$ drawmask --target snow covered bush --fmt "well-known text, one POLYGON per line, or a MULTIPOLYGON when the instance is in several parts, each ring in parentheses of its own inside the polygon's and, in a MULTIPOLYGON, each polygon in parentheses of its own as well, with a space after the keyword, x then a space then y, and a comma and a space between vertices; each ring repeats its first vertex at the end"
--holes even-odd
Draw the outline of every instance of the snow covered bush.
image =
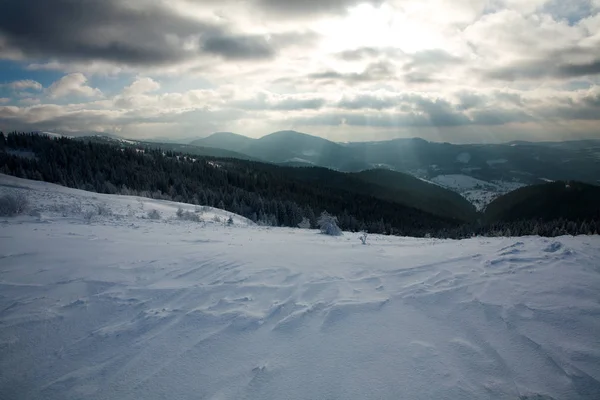
POLYGON ((76 201, 68 204, 62 203, 53 204, 48 207, 49 211, 59 213, 64 217, 68 217, 70 215, 77 215, 83 213, 81 202, 76 201))
POLYGON ((366 245, 367 243, 367 239, 368 235, 367 232, 362 232, 360 237, 359 238, 363 245, 366 245))
POLYGON ((0 216, 13 216, 24 213, 27 208, 29 203, 27 198, 24 194, 20 193, 19 194, 13 195, 8 194, 0 197, 0 216))
POLYGON ((110 208, 105 204, 98 204, 97 207, 97 214, 100 216, 111 216, 112 214, 112 212, 110 208))
POLYGON ((230 226, 232 226, 234 223, 233 218, 230 216, 227 221, 227 225, 230 226))
POLYGON ((160 220, 161 219, 161 215, 159 211, 155 209, 151 209, 153 210, 149 210, 147 214, 148 219, 156 220, 160 220))
POLYGON ((338 236, 342 235, 342 231, 337 224, 338 222, 337 217, 331 215, 325 211, 320 215, 317 221, 321 233, 328 235, 334 236, 338 236))
POLYGON ((196 222, 201 222, 201 219, 199 215, 193 212, 185 211, 180 207, 179 207, 176 213, 177 218, 181 220, 196 222))
POLYGON ((96 214, 96 210, 88 210, 83 213, 83 217, 84 219, 87 223, 91 223, 91 222, 93 218, 96 214))
POLYGON ((310 221, 308 218, 304 217, 300 223, 298 225, 299 228, 304 229, 310 229, 311 227, 310 221))

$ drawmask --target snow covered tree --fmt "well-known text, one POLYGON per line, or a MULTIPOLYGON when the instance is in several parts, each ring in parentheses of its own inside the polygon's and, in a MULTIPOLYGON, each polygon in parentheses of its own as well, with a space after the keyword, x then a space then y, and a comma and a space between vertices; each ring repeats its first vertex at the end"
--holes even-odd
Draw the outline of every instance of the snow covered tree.
POLYGON ((342 235, 342 231, 337 224, 338 222, 337 217, 330 215, 327 211, 323 211, 318 219, 317 223, 320 229, 321 233, 328 235, 334 236, 338 236, 342 235))
POLYGON ((305 217, 304 217, 300 223, 298 225, 299 228, 304 229, 309 229, 311 228, 311 224, 309 219, 305 217))

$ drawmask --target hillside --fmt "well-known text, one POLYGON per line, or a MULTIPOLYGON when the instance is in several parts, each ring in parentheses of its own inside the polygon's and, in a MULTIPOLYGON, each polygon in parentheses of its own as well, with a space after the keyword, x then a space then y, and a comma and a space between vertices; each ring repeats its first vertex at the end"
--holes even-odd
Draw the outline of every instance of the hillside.
POLYGON ((473 238, 460 241, 369 235, 367 245, 361 245, 357 234, 346 232, 340 237, 324 236, 312 230, 255 226, 234 215, 234 225, 213 222, 214 216, 227 216, 229 212, 210 208, 202 216, 202 223, 176 219, 175 210, 181 206, 194 213, 196 207, 152 199, 92 193, 0 175, 0 195, 23 193, 30 201, 30 214, 0 219, 0 291, 0 399, 73 399, 264 399, 446 399, 450 400, 547 399, 597 400, 600 393, 599 335, 600 237, 518 238, 473 238), (147 210, 158 207, 164 212, 161 220, 147 219, 147 210), (112 211, 86 220, 86 211, 101 208, 112 211))
POLYGON ((245 136, 229 132, 217 132, 205 138, 194 140, 189 143, 191 145, 203 147, 219 148, 229 150, 235 152, 239 152, 243 153, 244 151, 254 140, 245 136))
POLYGON ((426 182, 407 174, 389 170, 376 169, 363 171, 352 175, 363 181, 375 184, 385 188, 382 192, 382 197, 391 199, 423 210, 438 215, 459 218, 465 221, 472 221, 477 218, 476 208, 469 201, 457 193, 434 184, 426 182))
POLYGON ((511 221, 533 219, 547 221, 558 219, 563 219, 575 221, 593 220, 600 221, 600 186, 590 185, 578 182, 560 182, 555 182, 521 188, 500 197, 490 203, 486 209, 485 216, 486 221, 511 221))
POLYGON ((396 202, 371 195, 372 190, 365 190, 355 184, 356 180, 343 173, 323 169, 305 179, 306 169, 280 167, 275 165, 235 159, 202 158, 192 159, 149 149, 143 153, 135 148, 123 148, 110 144, 87 142, 62 138, 57 140, 37 135, 8 135, 6 147, 32 153, 34 157, 25 157, 0 151, 0 171, 8 174, 111 194, 132 194, 149 193, 152 197, 223 208, 259 223, 278 226, 295 226, 307 217, 315 227, 317 216, 324 210, 338 216, 340 224, 344 229, 385 233, 400 232, 418 236, 456 228, 462 222, 457 218, 447 218, 396 202), (331 175, 331 180, 321 179, 321 173, 331 175), (334 186, 330 185, 332 180, 340 182, 334 186))
POLYGON ((106 136, 83 136, 75 139, 97 143, 102 143, 116 145, 125 148, 142 149, 146 148, 151 149, 183 153, 194 156, 233 158, 245 160, 250 160, 254 158, 238 152, 217 147, 198 146, 196 145, 165 142, 142 141, 125 139, 113 138, 106 136))

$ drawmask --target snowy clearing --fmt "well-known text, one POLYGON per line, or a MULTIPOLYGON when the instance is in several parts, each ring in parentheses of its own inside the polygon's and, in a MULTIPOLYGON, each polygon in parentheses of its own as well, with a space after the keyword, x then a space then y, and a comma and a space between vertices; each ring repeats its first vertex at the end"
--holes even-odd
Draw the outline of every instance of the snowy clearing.
POLYGON ((439 175, 431 179, 432 182, 438 185, 457 192, 464 197, 475 206, 478 211, 482 211, 492 201, 498 197, 526 185, 518 182, 496 181, 488 182, 467 175, 459 174, 452 174, 448 175, 439 175))
MULTIPOLYGON (((364 246, 352 232, 340 237, 327 237, 310 230, 256 227, 235 216, 235 226, 177 220, 174 216, 177 203, 89 193, 0 175, 0 195, 25 191, 38 214, 0 219, 0 399, 534 399, 600 399, 600 237, 520 238, 475 238, 461 241, 391 237, 370 235, 364 246), (113 213, 94 217, 89 223, 79 213, 54 207, 58 203, 104 204, 113 213), (145 218, 150 204, 169 216, 158 221, 145 218)), ((213 209, 205 215, 230 216, 227 212, 213 209)))

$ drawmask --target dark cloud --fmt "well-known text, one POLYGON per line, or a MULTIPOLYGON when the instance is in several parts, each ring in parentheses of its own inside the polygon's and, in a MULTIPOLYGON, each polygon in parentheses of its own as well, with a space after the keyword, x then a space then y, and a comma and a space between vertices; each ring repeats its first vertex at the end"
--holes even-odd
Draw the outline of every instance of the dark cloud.
POLYGON ((441 65, 458 64, 462 63, 462 58, 456 57, 445 51, 440 49, 436 49, 434 50, 426 50, 417 52, 409 56, 409 61, 403 65, 403 69, 408 70, 412 70, 432 66, 438 67, 441 65))
POLYGON ((501 125, 509 123, 521 123, 535 121, 535 118, 521 110, 514 110, 493 109, 489 110, 476 110, 471 113, 471 117, 474 124, 479 125, 484 125, 488 126, 493 125, 501 125))
POLYGON ((461 110, 467 110, 479 107, 485 104, 487 100, 486 97, 480 94, 472 92, 463 91, 459 93, 458 92, 457 96, 460 102, 458 108, 461 110))
POLYGON ((15 50, 30 58, 54 58, 70 60, 100 60, 132 65, 155 65, 175 63, 197 57, 203 52, 229 59, 242 60, 271 59, 277 51, 266 37, 235 34, 224 26, 183 16, 155 1, 126 2, 118 0, 4 0, 0 6, 0 42, 4 42, 4 49, 0 51, 15 50), (198 42, 198 46, 189 45, 198 42))
POLYGON ((398 97, 386 97, 367 94, 363 94, 355 97, 345 97, 337 103, 337 107, 344 109, 356 110, 359 109, 371 109, 380 110, 392 108, 400 104, 398 97))
POLYGON ((234 101, 230 103, 230 106, 238 109, 259 111, 266 110, 272 110, 287 111, 311 109, 314 110, 322 108, 326 104, 325 99, 313 97, 290 97, 275 99, 270 99, 265 93, 259 93, 254 98, 242 100, 234 101))
MULTIPOLYGON (((496 80, 506 81, 533 80, 552 78, 559 79, 565 79, 596 75, 600 74, 600 58, 587 62, 583 62, 567 61, 579 56, 588 57, 592 54, 595 54, 593 49, 571 48, 561 50, 532 61, 514 63, 514 64, 497 68, 493 68, 484 73, 484 77, 496 80)), ((600 51, 600 48, 595 50, 600 51)))
POLYGON ((233 60, 248 60, 273 58, 275 55, 275 51, 265 37, 259 36, 217 36, 210 37, 203 43, 203 50, 209 53, 221 56, 226 59, 233 60))
POLYGON ((325 104, 325 99, 315 98, 300 99, 294 98, 289 98, 278 102, 271 107, 272 110, 282 110, 289 111, 293 110, 312 109, 318 109, 322 108, 325 104))
POLYGON ((254 0, 253 2, 259 7, 267 11, 282 16, 298 17, 299 16, 312 16, 320 14, 337 14, 344 11, 353 6, 360 4, 369 3, 376 6, 380 5, 386 0, 254 0))
POLYGON ((504 102, 512 104, 518 106, 523 106, 523 99, 521 95, 517 93, 501 92, 497 92, 494 94, 494 98, 502 102, 504 102))

